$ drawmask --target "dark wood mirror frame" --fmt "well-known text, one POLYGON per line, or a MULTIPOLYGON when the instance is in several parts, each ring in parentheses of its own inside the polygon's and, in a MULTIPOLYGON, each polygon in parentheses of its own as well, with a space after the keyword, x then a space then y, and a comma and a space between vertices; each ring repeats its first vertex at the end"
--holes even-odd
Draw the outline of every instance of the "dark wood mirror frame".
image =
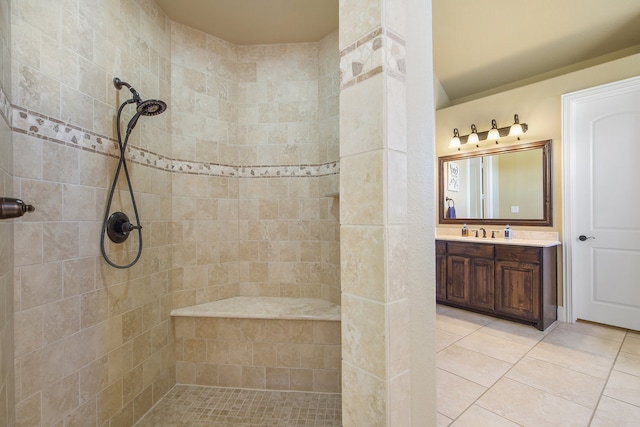
POLYGON ((439 224, 476 224, 499 225, 546 226, 552 226, 553 222, 552 213, 552 181, 551 177, 552 165, 551 140, 540 141, 500 147, 470 152, 459 153, 451 155, 443 156, 438 158, 438 186, 439 224), (543 218, 539 219, 501 219, 497 218, 493 219, 475 218, 445 218, 446 204, 444 199, 446 178, 445 163, 450 161, 463 160, 471 158, 534 149, 542 149, 542 157, 543 195, 543 218))

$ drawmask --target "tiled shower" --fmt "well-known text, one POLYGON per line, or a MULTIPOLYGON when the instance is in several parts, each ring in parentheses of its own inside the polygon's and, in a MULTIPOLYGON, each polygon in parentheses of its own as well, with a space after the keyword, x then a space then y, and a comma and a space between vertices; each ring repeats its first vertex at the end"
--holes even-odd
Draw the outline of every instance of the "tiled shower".
MULTIPOLYGON (((99 1, 95 0, 1 0, 2 71, 0 140, 0 189, 35 204, 37 210, 14 223, 0 222, 0 328, 1 356, 0 424, 86 426, 89 419, 97 424, 130 425, 151 408, 176 382, 174 340, 170 309, 241 295, 312 297, 340 303, 338 180, 338 32, 315 43, 285 45, 237 46, 169 20, 152 0, 99 1), (164 115, 142 119, 131 136, 127 157, 142 219, 144 247, 141 261, 129 270, 114 270, 102 261, 99 250, 101 222, 109 184, 116 165, 115 110, 127 94, 114 90, 111 80, 115 75, 131 83, 146 98, 164 99, 170 107, 164 115)), ((135 236, 123 245, 107 247, 115 260, 124 261, 135 255, 135 236)), ((122 210, 131 211, 126 187, 122 180, 114 202, 122 210)))

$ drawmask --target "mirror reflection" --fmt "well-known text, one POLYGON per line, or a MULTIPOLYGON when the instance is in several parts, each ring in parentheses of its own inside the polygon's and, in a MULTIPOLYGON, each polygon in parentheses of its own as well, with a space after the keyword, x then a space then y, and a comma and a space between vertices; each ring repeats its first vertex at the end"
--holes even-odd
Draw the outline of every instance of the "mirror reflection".
POLYGON ((440 223, 448 223, 480 220, 484 223, 507 224, 551 225, 550 186, 550 141, 531 143, 489 150, 440 157, 440 223))

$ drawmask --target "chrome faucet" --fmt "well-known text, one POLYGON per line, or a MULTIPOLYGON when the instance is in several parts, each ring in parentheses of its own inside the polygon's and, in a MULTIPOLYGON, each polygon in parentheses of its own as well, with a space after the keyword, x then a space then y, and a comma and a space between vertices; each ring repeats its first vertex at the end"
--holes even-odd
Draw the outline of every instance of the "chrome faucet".
POLYGON ((485 238, 486 238, 486 230, 483 228, 478 229, 481 230, 483 234, 482 237, 485 238))

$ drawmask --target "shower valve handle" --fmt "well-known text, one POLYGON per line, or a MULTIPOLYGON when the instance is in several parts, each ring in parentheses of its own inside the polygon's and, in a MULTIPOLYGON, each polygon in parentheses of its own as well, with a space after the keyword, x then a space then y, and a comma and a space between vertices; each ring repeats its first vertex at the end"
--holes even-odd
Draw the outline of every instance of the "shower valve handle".
POLYGON ((142 229, 142 226, 140 225, 134 225, 129 222, 126 222, 122 224, 122 231, 125 232, 130 232, 134 230, 135 229, 142 229))

